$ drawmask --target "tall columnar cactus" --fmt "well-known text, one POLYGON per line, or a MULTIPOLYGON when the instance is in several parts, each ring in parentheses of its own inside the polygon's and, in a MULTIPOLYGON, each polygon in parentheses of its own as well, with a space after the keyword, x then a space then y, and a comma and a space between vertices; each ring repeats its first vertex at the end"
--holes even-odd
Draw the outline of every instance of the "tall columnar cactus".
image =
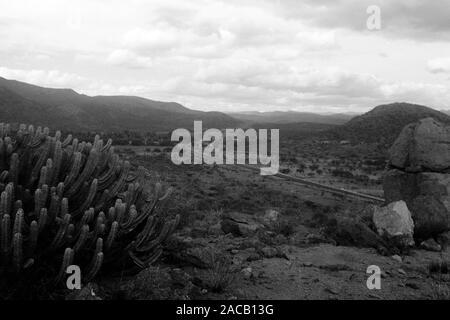
POLYGON ((105 144, 97 135, 92 143, 79 141, 70 135, 62 139, 60 131, 50 137, 48 129, 22 125, 13 133, 9 124, 0 124, 0 278, 6 274, 18 275, 45 266, 55 269, 56 281, 61 281, 68 264, 78 264, 83 271, 85 282, 93 279, 101 269, 120 265, 121 270, 133 266, 143 268, 154 262, 162 253, 162 244, 174 230, 180 218, 168 220, 156 212, 163 200, 169 196, 170 189, 163 193, 160 184, 150 185, 143 167, 132 172, 130 163, 121 161, 113 149, 111 139, 105 144))

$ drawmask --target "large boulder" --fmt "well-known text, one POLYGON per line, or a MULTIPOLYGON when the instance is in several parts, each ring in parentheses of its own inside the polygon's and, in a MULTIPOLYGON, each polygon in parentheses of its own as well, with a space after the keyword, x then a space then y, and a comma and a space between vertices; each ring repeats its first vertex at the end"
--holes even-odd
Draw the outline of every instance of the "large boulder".
MULTIPOLYGON (((325 229, 326 235, 335 241, 335 244, 342 246, 371 247, 378 249, 386 248, 387 243, 364 222, 357 218, 339 218, 330 222, 325 229)), ((325 239, 320 243, 331 243, 325 239)), ((310 239, 307 239, 309 243, 311 243, 310 239)))
POLYGON ((389 162, 390 168, 384 176, 383 186, 385 197, 387 203, 403 200, 411 212, 415 225, 414 233, 416 238, 423 240, 436 236, 443 232, 450 230, 450 126, 441 123, 431 118, 427 118, 405 127, 391 148, 389 162))
POLYGON ((373 207, 373 222, 377 230, 378 234, 388 241, 400 247, 405 247, 414 245, 413 235, 414 233, 414 223, 410 212, 405 202, 403 201, 396 201, 384 207, 373 207))
POLYGON ((397 201, 404 200, 409 206, 411 201, 418 195, 417 188, 417 174, 409 173, 396 169, 391 169, 386 171, 383 178, 383 185, 384 195, 386 203, 389 203, 397 201))
POLYGON ((429 172, 415 173, 409 173, 394 169, 387 172, 383 183, 386 202, 390 202, 402 200, 405 201, 412 214, 415 224, 415 230, 416 236, 422 239, 427 239, 435 236, 450 229, 450 174, 433 173, 429 172))
POLYGON ((390 162, 392 166, 411 172, 427 171, 438 172, 450 172, 450 126, 442 123, 432 118, 426 118, 405 127, 393 145, 390 150, 390 162))

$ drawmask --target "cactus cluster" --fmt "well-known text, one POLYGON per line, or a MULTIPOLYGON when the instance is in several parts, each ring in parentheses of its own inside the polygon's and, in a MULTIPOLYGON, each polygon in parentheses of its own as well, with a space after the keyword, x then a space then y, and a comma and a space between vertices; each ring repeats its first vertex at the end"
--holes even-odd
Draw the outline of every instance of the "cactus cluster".
POLYGON ((103 269, 112 268, 120 264, 121 270, 134 267, 143 268, 155 261, 161 254, 163 241, 175 230, 179 217, 169 219, 159 214, 158 209, 170 193, 170 189, 163 192, 160 184, 151 185, 146 176, 146 170, 141 167, 133 171, 130 163, 122 160, 114 152, 111 139, 105 143, 97 135, 92 143, 79 141, 70 135, 63 139, 60 131, 51 136, 48 128, 21 125, 13 131, 9 124, 0 124, 0 278, 7 274, 18 275, 45 267, 52 270, 55 283, 62 280, 69 265, 76 264, 82 269, 84 282, 90 281, 103 269))

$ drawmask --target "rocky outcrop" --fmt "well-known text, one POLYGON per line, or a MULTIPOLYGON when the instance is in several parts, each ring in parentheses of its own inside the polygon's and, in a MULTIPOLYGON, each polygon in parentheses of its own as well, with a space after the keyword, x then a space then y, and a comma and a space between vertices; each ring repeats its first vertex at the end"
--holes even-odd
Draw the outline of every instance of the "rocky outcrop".
POLYGON ((450 230, 450 126, 442 124, 431 118, 427 118, 405 127, 400 135, 390 150, 390 168, 385 176, 383 185, 385 197, 387 203, 401 200, 405 201, 412 214, 415 225, 415 236, 421 239, 427 239, 431 237, 435 237, 441 233, 450 230))
POLYGON ((378 234, 391 243, 395 243, 396 246, 405 247, 414 245, 413 235, 414 233, 414 223, 412 219, 411 214, 405 202, 403 201, 396 201, 384 207, 373 207, 373 222, 378 234))
POLYGON ((431 118, 426 118, 416 123, 406 126, 392 146, 390 150, 390 164, 395 167, 400 168, 408 172, 445 172, 450 173, 450 126, 439 122, 431 118))

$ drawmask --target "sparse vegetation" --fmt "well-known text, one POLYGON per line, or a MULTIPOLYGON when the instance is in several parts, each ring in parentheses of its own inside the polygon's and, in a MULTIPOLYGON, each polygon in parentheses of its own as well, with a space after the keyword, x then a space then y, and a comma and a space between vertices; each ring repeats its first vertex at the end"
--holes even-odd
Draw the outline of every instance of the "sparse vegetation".
POLYGON ((140 272, 135 278, 124 285, 125 297, 126 299, 139 300, 186 300, 190 299, 191 291, 193 287, 190 277, 180 269, 175 269, 166 267, 152 266, 140 272))
POLYGON ((439 283, 433 283, 432 298, 434 300, 450 300, 450 286, 446 283, 441 282, 439 283))
POLYGON ((231 262, 226 256, 213 252, 209 252, 210 269, 208 271, 205 281, 207 288, 213 292, 219 293, 223 292, 235 281, 236 275, 236 271, 231 262))
MULTIPOLYGON (((145 299, 239 298, 278 297, 323 298, 320 288, 336 284, 346 288, 344 296, 350 298, 368 297, 355 270, 361 270, 361 261, 372 261, 386 270, 391 282, 402 286, 402 292, 385 292, 388 297, 404 297, 423 286, 426 298, 445 299, 449 298, 448 281, 448 255, 442 254, 440 261, 428 264, 429 277, 423 278, 424 270, 407 269, 399 276, 399 265, 389 257, 398 253, 396 260, 416 259, 426 266, 429 260, 420 254, 385 250, 371 223, 371 217, 363 216, 362 210, 366 204, 341 196, 311 189, 269 177, 258 176, 234 166, 177 166, 172 164, 164 135, 126 131, 112 134, 122 145, 116 149, 122 158, 116 156, 109 142, 105 144, 92 132, 79 134, 93 143, 62 139, 59 133, 49 136, 47 131, 22 127, 19 135, 4 126, 1 142, 0 177, 2 197, 0 235, 7 234, 8 241, 22 246, 12 246, 0 263, 3 267, 2 297, 61 298, 65 295, 48 285, 70 259, 91 271, 90 263, 100 252, 103 256, 102 268, 84 279, 94 281, 102 288, 106 298, 145 299), (123 234, 114 239, 114 250, 107 250, 106 242, 116 221, 123 234), (224 218, 230 212, 246 219, 229 220, 238 230, 225 229, 224 218), (161 185, 160 180, 172 186, 175 191, 167 202, 161 185), (167 245, 161 242, 174 228, 176 216, 180 216, 179 227, 167 245), (37 225, 38 237, 35 253, 31 255, 30 244, 37 225), (56 249, 48 250, 61 229, 65 233, 56 249), (122 276, 111 294, 104 290, 118 279, 109 277, 117 274, 122 276), (269 207, 278 213, 271 220, 264 215, 269 207), (62 207, 72 216, 67 224, 63 218, 62 207), (140 223, 135 224, 149 208, 151 212, 140 223), (129 222, 135 227, 128 234, 124 228, 129 222), (16 235, 14 224, 19 226, 22 235, 16 235), (157 264, 149 265, 161 254, 157 264), (66 252, 66 261, 60 265, 66 252), (16 261, 21 261, 18 271, 16 261)), ((287 135, 281 130, 281 172, 335 187, 382 196, 381 180, 386 163, 386 144, 376 142, 365 144, 335 140, 323 140, 323 136, 309 133, 287 135)))

